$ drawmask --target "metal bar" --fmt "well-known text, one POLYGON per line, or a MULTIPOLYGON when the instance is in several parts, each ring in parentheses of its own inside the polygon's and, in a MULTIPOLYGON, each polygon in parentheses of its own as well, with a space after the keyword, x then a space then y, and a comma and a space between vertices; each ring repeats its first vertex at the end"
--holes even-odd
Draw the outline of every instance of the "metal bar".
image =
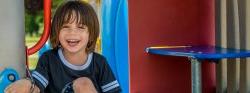
MULTIPOLYGON (((216 42, 216 46, 220 46, 226 48, 227 46, 227 13, 226 8, 227 10, 226 4, 227 0, 215 0, 216 6, 215 6, 216 11, 215 15, 216 25, 215 24, 216 32, 215 38, 216 42)), ((226 93, 227 89, 227 64, 226 59, 222 59, 224 60, 220 60, 216 65, 216 93, 226 93)))
POLYGON ((202 84, 201 79, 201 62, 198 60, 194 58, 190 58, 191 64, 191 70, 192 76, 191 74, 192 82, 192 93, 201 93, 202 89, 201 82, 202 84))
MULTIPOLYGON (((241 49, 250 49, 250 44, 248 40, 250 39, 250 15, 249 17, 250 13, 249 11, 250 9, 250 1, 248 0, 238 0, 239 8, 239 17, 240 31, 241 49)), ((250 67, 250 58, 244 58, 246 59, 241 59, 240 66, 240 84, 239 93, 250 93, 250 71, 249 73, 250 67)))
MULTIPOLYGON (((239 49, 240 47, 240 40, 239 23, 239 17, 238 4, 237 0, 228 0, 227 5, 227 32, 227 37, 231 37, 227 39, 229 40, 228 41, 227 44, 229 48, 234 48, 239 49)), ((227 92, 230 93, 237 93, 239 88, 239 69, 240 63, 239 65, 240 60, 237 58, 235 59, 229 59, 227 64, 228 72, 227 74, 228 76, 227 80, 228 84, 227 92)))
POLYGON ((42 36, 38 42, 32 47, 28 49, 28 55, 32 55, 33 54, 42 48, 43 45, 45 44, 49 37, 50 31, 51 21, 50 23, 51 19, 51 0, 44 0, 44 30, 42 36))

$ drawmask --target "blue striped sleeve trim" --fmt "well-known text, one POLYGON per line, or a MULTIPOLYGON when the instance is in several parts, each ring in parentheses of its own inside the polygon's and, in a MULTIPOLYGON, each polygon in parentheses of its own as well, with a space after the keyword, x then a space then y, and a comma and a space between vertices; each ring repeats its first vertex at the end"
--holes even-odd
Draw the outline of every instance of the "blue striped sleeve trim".
POLYGON ((113 89, 120 86, 119 85, 119 84, 117 80, 114 81, 109 83, 103 86, 101 86, 103 92, 106 92, 113 89))
POLYGON ((42 75, 36 71, 35 70, 32 74, 32 76, 38 80, 44 87, 45 88, 46 88, 48 84, 48 80, 42 75))

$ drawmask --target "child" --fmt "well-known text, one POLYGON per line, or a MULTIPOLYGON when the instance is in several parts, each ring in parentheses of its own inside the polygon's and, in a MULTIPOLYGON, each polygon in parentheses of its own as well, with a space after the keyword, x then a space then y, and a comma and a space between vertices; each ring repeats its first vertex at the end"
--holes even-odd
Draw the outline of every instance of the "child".
POLYGON ((53 49, 46 52, 39 58, 38 64, 36 68, 32 74, 31 79, 23 79, 15 82, 6 88, 5 93, 36 93, 40 92, 44 93, 73 93, 71 92, 80 93, 99 93, 106 92, 111 93, 116 93, 121 91, 120 87, 104 57, 101 55, 94 52, 96 42, 99 32, 99 25, 97 16, 93 8, 88 4, 84 2, 80 1, 68 1, 58 8, 54 16, 52 23, 52 31, 50 37, 50 42, 53 48, 53 49))

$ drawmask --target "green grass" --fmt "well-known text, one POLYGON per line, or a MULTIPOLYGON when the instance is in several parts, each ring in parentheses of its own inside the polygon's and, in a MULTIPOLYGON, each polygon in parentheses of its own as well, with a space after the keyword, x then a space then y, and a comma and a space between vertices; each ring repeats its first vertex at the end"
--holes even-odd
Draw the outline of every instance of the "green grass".
POLYGON ((29 69, 34 70, 37 64, 38 58, 39 57, 29 57, 29 69))
MULTIPOLYGON (((29 68, 30 69, 32 70, 35 69, 36 65, 38 61, 38 53, 36 53, 28 56, 29 68)), ((37 43, 40 38, 39 36, 34 36, 32 37, 28 35, 25 36, 26 46, 28 46, 28 48, 32 47, 33 46, 37 43)))

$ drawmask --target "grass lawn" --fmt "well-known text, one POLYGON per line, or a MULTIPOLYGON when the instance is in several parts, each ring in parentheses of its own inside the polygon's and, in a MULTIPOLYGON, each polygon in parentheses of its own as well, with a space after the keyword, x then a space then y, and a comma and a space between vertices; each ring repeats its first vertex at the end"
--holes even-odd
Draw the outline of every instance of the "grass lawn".
MULTIPOLYGON (((33 46, 37 43, 40 38, 40 36, 33 36, 31 37, 30 35, 26 35, 25 38, 26 44, 28 47, 29 48, 33 46)), ((38 53, 36 52, 37 53, 28 56, 29 68, 30 69, 32 70, 35 69, 36 65, 38 61, 38 53)))

